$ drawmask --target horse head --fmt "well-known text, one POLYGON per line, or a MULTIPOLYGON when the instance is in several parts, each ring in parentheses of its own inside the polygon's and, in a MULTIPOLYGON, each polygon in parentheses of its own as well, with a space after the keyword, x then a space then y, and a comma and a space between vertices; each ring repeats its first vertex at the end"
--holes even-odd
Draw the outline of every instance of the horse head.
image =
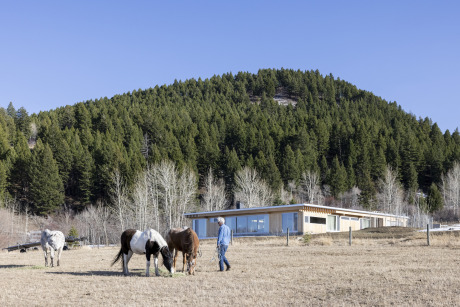
POLYGON ((170 251, 167 245, 160 249, 160 253, 162 254, 163 259, 163 263, 167 269, 170 273, 174 273, 173 262, 173 255, 170 251))
POLYGON ((195 253, 191 254, 193 255, 189 255, 187 263, 187 271, 188 271, 190 275, 194 275, 195 273, 196 260, 197 254, 195 253))

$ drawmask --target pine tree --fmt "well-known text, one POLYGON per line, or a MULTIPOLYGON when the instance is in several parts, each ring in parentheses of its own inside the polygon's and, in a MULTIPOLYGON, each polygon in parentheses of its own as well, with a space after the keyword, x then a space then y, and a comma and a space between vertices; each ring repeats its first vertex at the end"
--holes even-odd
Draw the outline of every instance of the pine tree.
POLYGON ((17 132, 17 137, 14 148, 15 148, 15 154, 13 160, 12 167, 9 180, 10 182, 10 190, 12 195, 22 202, 28 202, 30 177, 29 176, 29 169, 32 157, 30 149, 29 149, 27 140, 21 132, 17 132))
POLYGON ((7 114, 14 120, 15 120, 17 115, 16 110, 12 102, 11 101, 8 105, 7 110, 7 114))
POLYGON ((427 203, 429 212, 432 213, 441 210, 444 206, 442 197, 441 193, 436 185, 437 184, 432 183, 430 187, 427 199, 427 203))
POLYGON ((60 177, 57 163, 54 159, 50 148, 46 143, 45 145, 39 140, 35 146, 30 169, 30 187, 31 201, 32 201, 36 212, 42 215, 50 213, 59 207, 64 201, 64 188, 60 177))
POLYGON ((76 195, 80 202, 85 204, 89 203, 92 195, 93 179, 93 159, 87 148, 82 146, 80 143, 75 154, 74 166, 73 167, 75 174, 75 179, 76 183, 77 191, 76 195))
POLYGON ((30 137, 31 131, 30 127, 31 121, 27 112, 25 108, 21 107, 22 108, 19 108, 16 115, 15 122, 17 129, 20 131, 28 138, 30 137))
POLYGON ((241 169, 241 165, 235 149, 229 150, 226 146, 224 156, 225 156, 224 161, 226 161, 224 169, 224 179, 226 183, 227 187, 227 191, 230 192, 234 190, 235 184, 234 177, 237 171, 241 169))
POLYGON ((337 156, 335 156, 333 160, 331 170, 329 182, 331 187, 331 192, 334 197, 339 197, 341 193, 345 192, 346 191, 347 183, 347 175, 345 167, 339 161, 337 156))
POLYGON ((8 184, 7 179, 7 175, 8 171, 6 166, 4 162, 1 159, 0 162, 0 208, 7 193, 8 184))
POLYGON ((282 167, 281 165, 282 173, 282 179, 283 177, 285 183, 289 182, 293 180, 297 180, 299 178, 299 174, 298 173, 299 169, 297 168, 295 155, 289 144, 285 148, 284 153, 282 159, 282 167))

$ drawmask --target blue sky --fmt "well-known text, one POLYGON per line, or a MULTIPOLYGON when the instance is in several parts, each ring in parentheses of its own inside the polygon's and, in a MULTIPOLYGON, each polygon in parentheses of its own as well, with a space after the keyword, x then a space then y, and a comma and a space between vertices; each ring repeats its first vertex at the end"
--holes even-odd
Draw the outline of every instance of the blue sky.
POLYGON ((0 107, 6 108, 11 101, 16 109, 24 107, 30 114, 88 100, 171 83, 176 79, 205 78, 229 72, 247 71, 255 73, 261 68, 288 68, 304 70, 318 69, 323 75, 332 74, 389 101, 396 101, 404 110, 422 118, 429 117, 444 131, 448 128, 452 133, 460 124, 460 17, 460 1, 238 1, 0 1, 0 107))

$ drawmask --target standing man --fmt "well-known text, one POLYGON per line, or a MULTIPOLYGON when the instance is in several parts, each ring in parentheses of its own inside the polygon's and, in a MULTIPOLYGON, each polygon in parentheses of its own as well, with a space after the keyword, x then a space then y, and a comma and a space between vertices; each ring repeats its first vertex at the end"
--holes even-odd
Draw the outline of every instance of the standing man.
POLYGON ((231 232, 230 228, 226 225, 225 224, 225 219, 222 217, 218 217, 217 220, 220 227, 219 229, 217 242, 217 246, 219 254, 219 261, 220 271, 224 271, 224 262, 227 268, 227 272, 231 267, 226 257, 225 256, 226 251, 227 251, 231 236, 231 232))

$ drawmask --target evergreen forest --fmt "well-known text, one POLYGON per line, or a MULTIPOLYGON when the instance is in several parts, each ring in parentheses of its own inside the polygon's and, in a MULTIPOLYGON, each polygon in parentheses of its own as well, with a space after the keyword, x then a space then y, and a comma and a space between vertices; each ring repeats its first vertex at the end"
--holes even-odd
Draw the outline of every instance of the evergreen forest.
POLYGON ((262 69, 256 74, 245 72, 229 73, 202 80, 191 79, 103 98, 86 101, 31 115, 22 107, 17 110, 11 101, 7 108, 0 108, 0 204, 5 205, 7 199, 14 199, 36 215, 49 215, 67 206, 78 212, 93 204, 100 203, 110 206, 114 199, 114 174, 118 174, 128 190, 132 190, 144 170, 163 161, 171 161, 179 171, 191 170, 196 188, 192 198, 193 210, 199 210, 204 197, 206 176, 211 169, 216 179, 223 183, 228 209, 240 200, 235 192, 237 172, 245 168, 254 169, 273 194, 271 202, 259 206, 280 205, 302 201, 299 191, 306 174, 317 174, 323 204, 378 210, 382 183, 388 168, 392 170, 403 193, 404 202, 421 207, 426 212, 433 213, 442 209, 446 196, 442 194, 446 176, 460 161, 460 135, 458 130, 444 132, 428 118, 419 118, 405 111, 395 102, 389 102, 332 75, 323 75, 318 71, 305 71, 285 69, 262 69), (352 191, 358 191, 356 201, 352 204, 344 199, 352 191))

